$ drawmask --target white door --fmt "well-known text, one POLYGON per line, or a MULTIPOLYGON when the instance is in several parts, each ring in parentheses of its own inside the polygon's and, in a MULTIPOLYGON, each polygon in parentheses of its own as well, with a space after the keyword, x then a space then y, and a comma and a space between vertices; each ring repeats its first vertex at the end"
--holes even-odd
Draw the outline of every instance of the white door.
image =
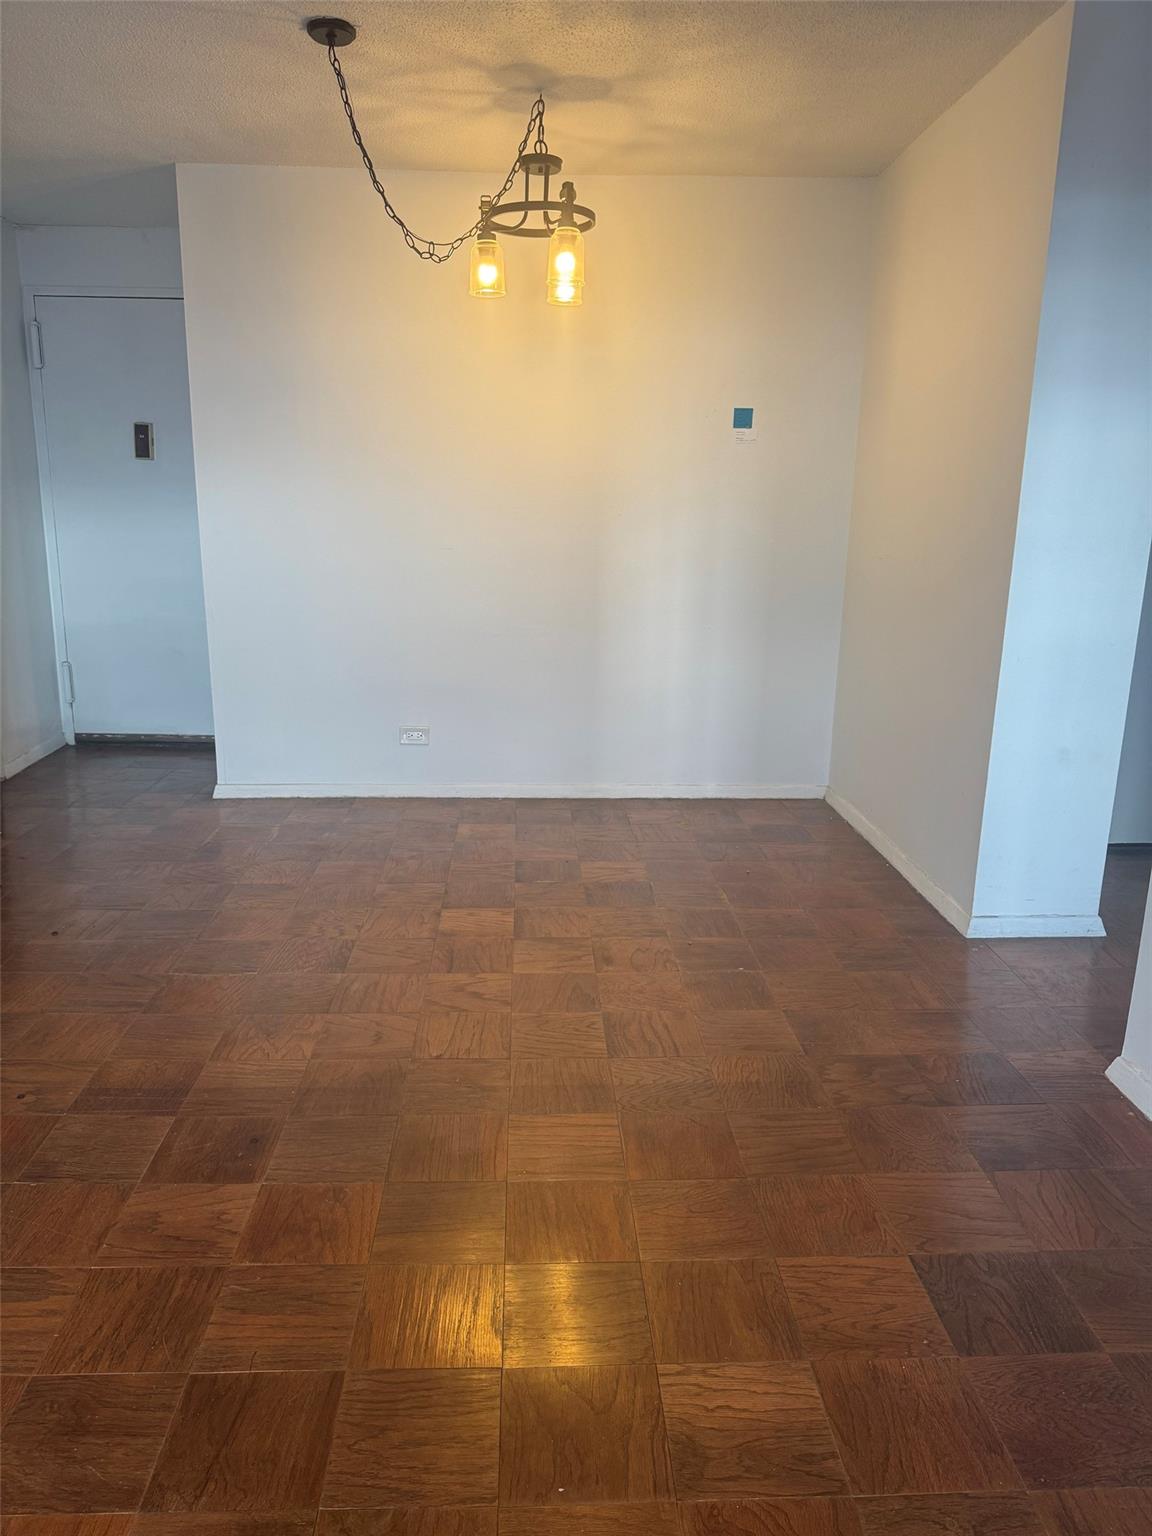
POLYGON ((192 446, 183 303, 176 298, 36 297, 43 352, 42 379, 51 493, 58 553, 63 626, 74 694, 73 715, 77 734, 210 735, 213 728, 192 446))

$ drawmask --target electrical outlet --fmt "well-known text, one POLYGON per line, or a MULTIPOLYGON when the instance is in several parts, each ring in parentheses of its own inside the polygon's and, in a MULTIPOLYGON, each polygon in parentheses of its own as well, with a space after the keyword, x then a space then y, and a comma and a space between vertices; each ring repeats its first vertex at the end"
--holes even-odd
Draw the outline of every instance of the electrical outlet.
POLYGON ((420 727, 410 726, 400 728, 399 739, 401 745, 413 746, 429 744, 430 736, 430 731, 428 727, 420 727))

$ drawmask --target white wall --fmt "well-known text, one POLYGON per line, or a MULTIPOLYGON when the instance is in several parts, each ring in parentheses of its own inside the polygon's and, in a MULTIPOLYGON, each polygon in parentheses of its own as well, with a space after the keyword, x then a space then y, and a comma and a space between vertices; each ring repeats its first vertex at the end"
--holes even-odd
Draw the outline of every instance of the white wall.
POLYGON ((18 237, 22 283, 47 287, 111 288, 134 292, 149 288, 181 289, 179 234, 175 228, 142 229, 75 226, 34 226, 20 230, 18 237))
POLYGON ((973 912, 973 934, 1103 932, 1098 911, 1152 532, 1152 95, 1152 6, 1103 2, 1078 6, 1073 28, 1049 253, 973 912))
POLYGON ((1109 841, 1116 844, 1152 843, 1152 579, 1146 579, 1141 620, 1137 641, 1109 841))
MULTIPOLYGON (((866 181, 631 178, 576 183, 601 218, 587 242, 589 283, 582 311, 555 311, 543 303, 544 248, 508 240, 509 298, 485 304, 466 297, 466 256, 435 270, 406 251, 358 171, 192 166, 178 172, 195 446, 221 782, 229 792, 284 786, 307 790, 737 791, 818 793, 826 784, 868 280, 871 187, 866 181), (754 406, 759 439, 734 441, 731 409, 754 406), (429 724, 431 748, 400 749, 398 728, 429 724)), ((482 177, 406 173, 388 178, 396 203, 417 228, 443 234, 471 218, 482 177)))
POLYGON ((26 359, 16 228, 3 221, 0 258, 2 370, 0 416, 2 422, 0 548, 0 653, 2 660, 0 731, 2 772, 7 777, 63 745, 60 704, 32 410, 26 359))
POLYGON ((957 926, 965 927, 972 904, 1045 268, 1070 25, 1067 8, 1044 23, 926 131, 881 177, 876 272, 863 395, 831 775, 831 799, 957 926))

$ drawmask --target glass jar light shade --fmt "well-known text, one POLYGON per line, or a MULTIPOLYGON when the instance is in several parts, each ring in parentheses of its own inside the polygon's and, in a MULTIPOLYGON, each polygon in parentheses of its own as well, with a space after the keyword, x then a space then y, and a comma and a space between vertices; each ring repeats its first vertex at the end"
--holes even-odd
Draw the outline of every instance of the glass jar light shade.
POLYGON ((505 276, 503 252, 496 238, 490 234, 481 233, 475 240, 471 250, 469 293, 476 297, 502 297, 506 295, 505 276))
POLYGON ((570 307, 581 304, 584 281, 584 262, 583 237, 579 230, 563 224, 554 230, 549 241, 547 286, 549 303, 570 307))

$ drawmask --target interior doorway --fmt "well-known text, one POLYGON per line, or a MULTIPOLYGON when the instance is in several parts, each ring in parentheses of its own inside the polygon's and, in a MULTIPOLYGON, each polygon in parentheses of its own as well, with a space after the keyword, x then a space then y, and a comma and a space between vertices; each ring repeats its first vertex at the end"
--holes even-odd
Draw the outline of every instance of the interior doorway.
POLYGON ((183 303, 178 297, 37 295, 34 302, 45 454, 43 463, 62 667, 65 734, 86 737, 211 737, 213 722, 192 444, 183 303))

